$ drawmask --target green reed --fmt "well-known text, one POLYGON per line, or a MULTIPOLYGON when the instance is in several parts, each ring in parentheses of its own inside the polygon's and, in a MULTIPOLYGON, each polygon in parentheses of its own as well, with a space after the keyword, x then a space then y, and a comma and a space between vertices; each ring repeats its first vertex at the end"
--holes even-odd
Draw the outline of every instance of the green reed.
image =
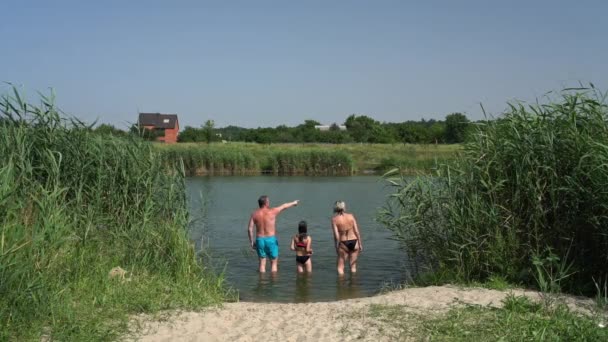
POLYGON ((590 293, 594 291, 593 279, 603 279, 606 274, 605 261, 608 257, 608 180, 608 112, 604 96, 594 89, 563 91, 557 100, 534 105, 512 104, 509 111, 498 119, 477 124, 475 133, 454 162, 439 167, 432 177, 412 179, 390 176, 388 180, 396 188, 387 206, 380 214, 380 218, 403 244, 412 258, 463 281, 484 280, 494 275, 500 275, 515 283, 535 284, 540 269, 564 290, 590 293), (568 265, 566 275, 558 271, 568 265))
POLYGON ((312 147, 302 147, 298 149, 282 149, 270 146, 256 150, 242 148, 242 144, 205 144, 185 145, 179 144, 170 146, 163 146, 158 148, 162 157, 169 166, 178 165, 182 162, 187 175, 252 175, 266 173, 277 175, 351 175, 353 171, 353 161, 348 153, 341 151, 330 151, 312 147))
POLYGON ((36 106, 26 103, 16 90, 10 95, 4 95, 0 101, 0 340, 33 340, 43 338, 55 340, 112 340, 130 331, 129 315, 174 308, 193 308, 220 302, 226 295, 222 278, 211 274, 197 258, 187 235, 188 215, 186 205, 183 169, 168 173, 164 161, 150 145, 139 140, 94 134, 78 120, 64 118, 56 108, 53 96, 41 96, 41 104, 36 106), (109 278, 108 273, 116 265, 127 271, 125 277, 109 278))
POLYGON ((169 167, 183 163, 186 174, 190 176, 199 175, 227 174, 230 175, 241 175, 254 174, 259 172, 259 167, 258 162, 254 156, 246 151, 242 151, 232 148, 226 149, 216 145, 202 145, 199 147, 190 146, 184 147, 177 145, 163 147, 159 150, 162 158, 169 167))

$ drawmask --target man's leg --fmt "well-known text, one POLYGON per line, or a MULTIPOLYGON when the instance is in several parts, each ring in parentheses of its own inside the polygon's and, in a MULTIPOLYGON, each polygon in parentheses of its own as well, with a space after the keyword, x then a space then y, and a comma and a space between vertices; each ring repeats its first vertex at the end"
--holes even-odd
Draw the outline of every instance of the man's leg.
POLYGON ((261 273, 265 273, 266 269, 266 258, 259 258, 259 272, 261 273))
POLYGON ((271 259, 271 272, 277 272, 278 270, 278 254, 279 256, 278 240, 274 236, 274 241, 270 242, 269 241, 267 253, 269 255, 271 259))
POLYGON ((278 256, 277 258, 271 259, 271 272, 277 272, 278 270, 278 256))

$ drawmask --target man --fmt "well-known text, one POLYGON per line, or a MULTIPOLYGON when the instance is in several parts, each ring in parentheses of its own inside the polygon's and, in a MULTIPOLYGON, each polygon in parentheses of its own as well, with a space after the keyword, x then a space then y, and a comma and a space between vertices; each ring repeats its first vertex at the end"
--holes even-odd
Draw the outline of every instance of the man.
POLYGON ((277 272, 278 268, 278 242, 275 235, 275 226, 276 216, 285 209, 298 205, 298 200, 284 204, 278 207, 270 208, 270 204, 268 196, 263 195, 258 200, 259 209, 253 212, 250 219, 248 227, 248 234, 251 248, 257 251, 259 259, 259 272, 264 273, 266 270, 266 259, 271 258, 271 272, 277 272), (253 229, 255 224, 256 230, 256 238, 254 244, 253 237, 253 229))
POLYGON ((337 271, 339 275, 343 275, 346 259, 349 259, 351 273, 357 273, 357 260, 359 255, 363 250, 363 246, 360 232, 354 215, 345 212, 346 206, 344 201, 337 201, 334 206, 334 215, 332 218, 332 226, 337 256, 337 271))

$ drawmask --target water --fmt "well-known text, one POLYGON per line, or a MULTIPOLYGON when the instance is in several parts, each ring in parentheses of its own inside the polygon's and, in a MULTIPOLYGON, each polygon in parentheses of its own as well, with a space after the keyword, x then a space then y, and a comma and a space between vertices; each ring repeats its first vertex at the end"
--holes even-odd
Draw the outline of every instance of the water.
POLYGON ((215 261, 215 268, 224 269, 229 284, 239 291, 240 301, 301 302, 329 301, 373 295, 386 288, 400 283, 404 280, 406 272, 404 253, 398 249, 397 243, 390 239, 391 233, 374 219, 377 211, 384 203, 388 190, 379 177, 194 177, 187 180, 191 214, 197 219, 191 228, 191 237, 196 243, 196 248, 209 251, 215 261), (277 234, 280 249, 278 274, 271 274, 269 262, 266 274, 259 274, 257 270, 258 262, 257 255, 249 247, 247 227, 251 212, 257 208, 257 198, 263 194, 269 195, 271 207, 299 198, 300 204, 281 213, 277 219, 277 234), (337 199, 346 201, 348 211, 354 213, 357 218, 364 244, 364 250, 359 258, 357 274, 338 277, 335 266, 336 256, 330 222, 333 204, 337 199), (311 276, 296 274, 295 253, 289 249, 290 239, 297 231, 297 223, 304 218, 308 223, 308 231, 313 239, 313 271, 311 276))

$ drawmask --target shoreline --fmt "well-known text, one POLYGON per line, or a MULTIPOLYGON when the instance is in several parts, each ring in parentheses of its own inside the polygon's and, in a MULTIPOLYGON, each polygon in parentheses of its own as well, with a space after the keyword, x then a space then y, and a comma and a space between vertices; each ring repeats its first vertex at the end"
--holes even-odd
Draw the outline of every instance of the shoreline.
MULTIPOLYGON (((142 341, 255 341, 261 338, 274 341, 348 341, 352 340, 373 341, 393 340, 390 324, 374 318, 373 312, 379 308, 392 308, 397 307, 417 317, 433 318, 454 308, 470 305, 497 308, 502 307, 502 301, 510 294, 527 297, 534 301, 541 301, 542 295, 537 291, 521 289, 512 289, 503 291, 481 288, 446 285, 401 289, 374 296, 328 302, 301 303, 241 302, 224 303, 220 306, 208 308, 198 312, 170 312, 161 319, 143 315, 135 317, 136 326, 141 328, 133 340, 142 341)), ((562 298, 569 307, 584 314, 589 313, 594 302, 590 299, 563 295, 562 298)), ((418 339, 417 336, 403 336, 399 339, 418 339)), ((412 321, 413 326, 417 323, 412 321)))

